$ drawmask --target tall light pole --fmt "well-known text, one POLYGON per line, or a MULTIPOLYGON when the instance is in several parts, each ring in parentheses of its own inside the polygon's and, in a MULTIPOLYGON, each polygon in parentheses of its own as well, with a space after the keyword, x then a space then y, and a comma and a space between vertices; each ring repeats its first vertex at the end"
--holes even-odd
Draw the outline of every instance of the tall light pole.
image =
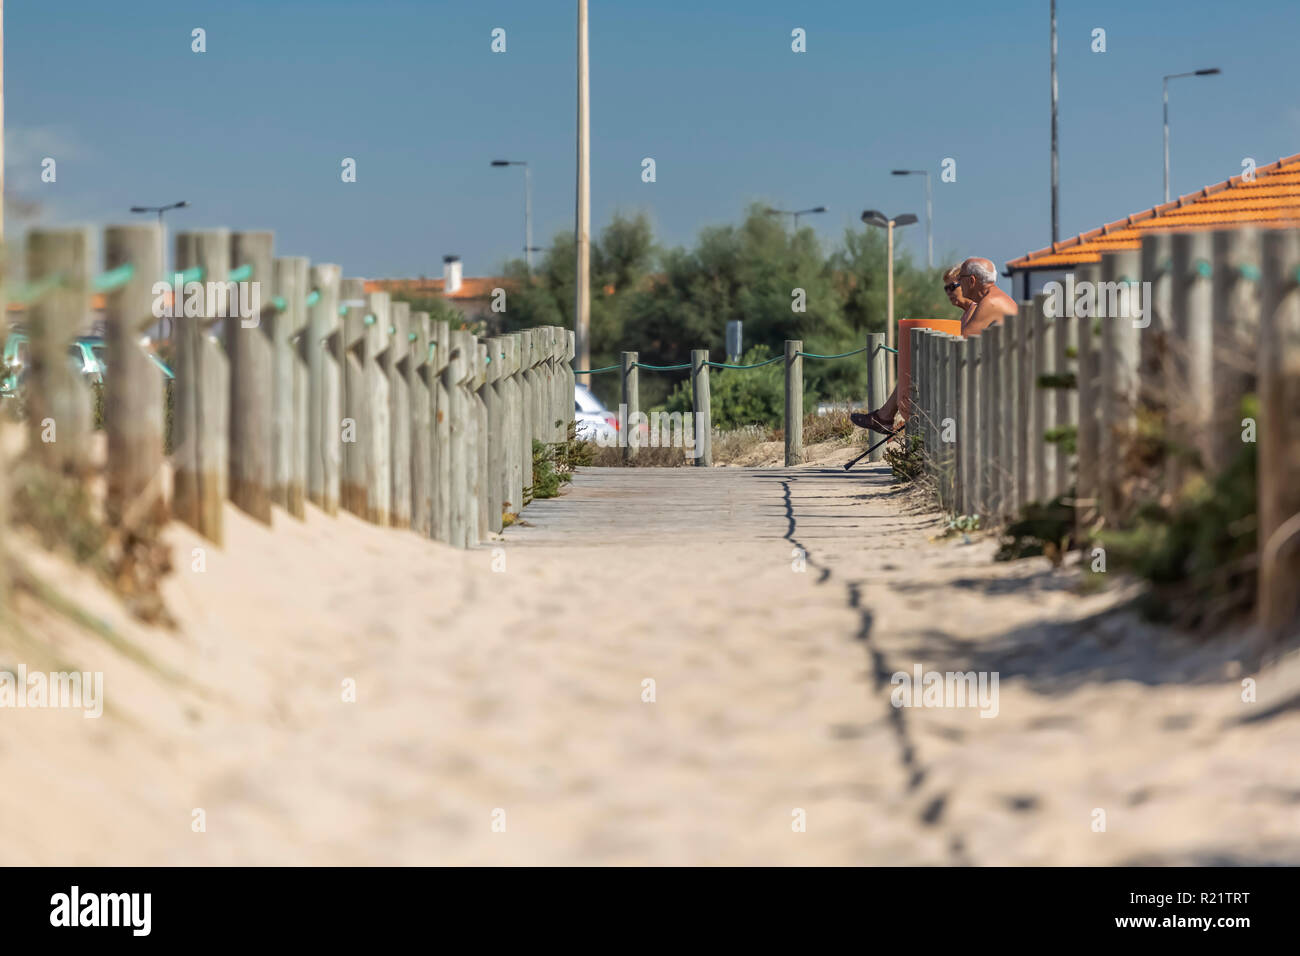
POLYGON ((921 175, 925 176, 926 212, 927 254, 927 268, 934 269, 932 226, 932 198, 930 174, 928 170, 919 170, 897 169, 892 171, 893 176, 921 175))
MULTIPOLYGON (((575 229, 576 260, 575 305, 575 362, 584 370, 590 368, 589 318, 590 314, 590 181, 589 164, 590 154, 588 46, 588 0, 578 0, 577 48, 578 66, 577 113, 577 187, 575 229)), ((590 384, 589 376, 584 375, 579 377, 583 384, 590 384)))
POLYGON ((1165 75, 1162 82, 1164 161, 1164 202, 1168 203, 1170 199, 1170 162, 1169 139, 1169 114, 1168 83, 1170 79, 1198 76, 1218 75, 1222 72, 1219 68, 1209 68, 1182 73, 1165 75))
POLYGON ((532 251, 531 208, 532 204, 531 195, 531 177, 530 168, 527 161, 493 160, 489 165, 497 167, 522 166, 524 170, 525 192, 525 216, 524 220, 525 232, 524 250, 527 270, 531 275, 532 269, 532 251))
POLYGON ((797 232, 799 227, 799 217, 803 215, 824 213, 828 211, 827 206, 820 206, 796 211, 779 210, 771 207, 765 208, 764 213, 768 215, 789 215, 793 217, 793 221, 794 231, 797 232))
MULTIPOLYGON (((182 201, 162 206, 133 206, 129 208, 132 213, 157 213, 160 232, 160 259, 158 275, 161 279, 166 279, 166 251, 165 230, 163 217, 166 211, 188 207, 188 201, 182 201)), ((165 340, 170 338, 172 324, 170 323, 166 326, 167 334, 161 337, 165 340)), ((178 307, 179 303, 174 303, 173 308, 178 307)))
MULTIPOLYGON (((864 223, 887 229, 887 315, 886 344, 888 348, 896 350, 895 339, 894 304, 894 245, 893 234, 894 228, 916 223, 919 219, 913 214, 901 214, 891 218, 885 217, 881 212, 874 210, 866 210, 861 215, 861 219, 864 223)), ((888 376, 888 387, 892 392, 895 382, 894 364, 887 362, 888 376)))
POLYGON ((1053 245, 1059 241, 1059 177, 1058 102, 1057 61, 1058 44, 1057 33, 1056 0, 1051 0, 1050 11, 1050 85, 1051 119, 1051 231, 1053 245))

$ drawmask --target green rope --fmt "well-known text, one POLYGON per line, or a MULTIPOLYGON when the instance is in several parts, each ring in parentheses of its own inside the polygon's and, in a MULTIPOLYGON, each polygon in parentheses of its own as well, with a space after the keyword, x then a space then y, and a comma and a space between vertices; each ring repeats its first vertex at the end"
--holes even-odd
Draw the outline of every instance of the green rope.
POLYGON ((318 289, 314 289, 307 297, 305 301, 306 306, 309 307, 313 306, 318 303, 321 297, 321 293, 318 289))
MULTIPOLYGON (((673 371, 691 369, 691 363, 667 366, 657 366, 636 362, 636 367, 652 371, 673 371)), ((620 367, 616 365, 610 367, 611 369, 620 367)))
POLYGON ((898 355, 898 350, 887 346, 881 346, 884 350, 898 355))
POLYGON ((836 359, 846 357, 866 351, 868 347, 864 347, 849 352, 832 355, 825 355, 803 352, 801 351, 796 354, 802 357, 821 359, 836 359))
POLYGON ((182 286, 191 282, 197 282, 202 281, 204 275, 204 271, 202 267, 197 265, 173 274, 179 276, 182 286))
POLYGON ((11 300, 15 304, 29 305, 41 299, 55 289, 61 286, 64 281, 64 272, 57 272, 42 279, 26 283, 17 289, 11 300))
POLYGON ((126 263, 122 265, 96 276, 92 280, 92 287, 94 291, 104 293, 113 291, 127 284, 133 276, 135 271, 133 264, 126 263))
POLYGON ((417 337, 416 333, 412 332, 408 332, 408 342, 414 342, 417 337))
POLYGON ((613 365, 597 369, 579 370, 577 369, 573 370, 573 374, 578 375, 594 374, 618 369, 621 365, 613 365))
POLYGON ((1195 264, 1195 270, 1198 275, 1204 278, 1210 278, 1212 275, 1212 267, 1210 263, 1203 259, 1198 259, 1195 264))
POLYGON ((1258 281, 1261 277, 1261 273, 1259 269, 1253 265, 1249 264, 1242 264, 1237 267, 1237 272, 1242 279, 1253 282, 1258 281))
POLYGON ((236 282, 245 281, 251 278, 253 271, 251 264, 246 264, 231 271, 228 276, 228 280, 236 282))
POLYGON ((363 323, 368 326, 369 325, 373 325, 378 320, 374 314, 368 314, 364 316, 363 323))
POLYGON ((758 363, 746 365, 737 365, 714 362, 711 361, 707 363, 710 367, 719 368, 742 370, 752 369, 775 363, 784 359, 784 355, 780 355, 771 359, 758 363))
POLYGON ((272 300, 272 304, 277 311, 285 311, 287 307, 287 303, 283 296, 275 296, 272 300))

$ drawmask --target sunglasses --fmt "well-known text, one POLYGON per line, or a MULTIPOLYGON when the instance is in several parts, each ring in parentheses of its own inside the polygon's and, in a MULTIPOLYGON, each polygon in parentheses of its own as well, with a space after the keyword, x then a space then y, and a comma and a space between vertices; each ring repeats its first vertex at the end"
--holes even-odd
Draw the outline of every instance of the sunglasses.
POLYGON ((945 292, 950 292, 958 288, 960 284, 959 282, 950 282, 944 286, 945 292))

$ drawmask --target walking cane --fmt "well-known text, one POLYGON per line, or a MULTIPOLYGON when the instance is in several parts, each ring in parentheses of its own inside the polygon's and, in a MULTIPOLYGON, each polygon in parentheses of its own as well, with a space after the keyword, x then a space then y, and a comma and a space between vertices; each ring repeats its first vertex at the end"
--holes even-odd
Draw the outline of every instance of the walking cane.
POLYGON ((844 470, 848 471, 861 460, 866 457, 874 450, 898 435, 905 427, 904 425, 886 435, 884 438, 872 445, 864 452, 844 465, 844 470))

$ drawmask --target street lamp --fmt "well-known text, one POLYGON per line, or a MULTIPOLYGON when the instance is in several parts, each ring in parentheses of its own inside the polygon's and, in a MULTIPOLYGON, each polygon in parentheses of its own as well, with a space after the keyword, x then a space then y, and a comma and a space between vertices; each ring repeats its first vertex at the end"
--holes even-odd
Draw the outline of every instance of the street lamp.
MULTIPOLYGON (((894 228, 916 223, 919 219, 913 214, 901 214, 891 218, 876 210, 865 210, 860 219, 867 224, 887 229, 887 256, 888 260, 887 279, 887 347, 895 351, 894 294, 894 245, 893 234, 894 228)), ((895 376, 893 363, 886 363, 888 372, 888 386, 892 391, 895 376)))
MULTIPOLYGON (((130 206, 130 212, 138 214, 157 213, 160 230, 160 252, 159 277, 165 280, 166 266, 165 267, 166 253, 165 229, 163 218, 165 212, 175 209, 189 207, 188 201, 182 201, 162 206, 130 206)), ((170 339, 171 325, 167 324, 167 334, 162 336, 163 340, 170 339)))
POLYGON ((524 170, 525 186, 525 238, 524 249, 527 269, 531 274, 532 266, 532 253, 535 249, 532 244, 531 225, 531 174, 529 164, 525 161, 493 160, 490 165, 494 167, 523 166, 524 170))
POLYGON ((1164 200, 1167 204, 1170 200, 1170 177, 1169 142, 1168 83, 1170 79, 1187 77, 1217 75, 1222 72, 1218 67, 1182 73, 1165 75, 1162 82, 1163 106, 1164 173, 1164 200))
POLYGON ((927 254, 927 268, 933 268, 932 212, 932 199, 930 174, 928 170, 895 169, 890 172, 895 176, 921 175, 925 176, 926 212, 927 254))
POLYGON ((819 206, 803 210, 793 211, 780 210, 770 207, 766 208, 764 212, 769 215, 789 215, 793 217, 794 232, 797 232, 799 227, 799 217, 803 215, 824 213, 828 211, 826 206, 819 206))

